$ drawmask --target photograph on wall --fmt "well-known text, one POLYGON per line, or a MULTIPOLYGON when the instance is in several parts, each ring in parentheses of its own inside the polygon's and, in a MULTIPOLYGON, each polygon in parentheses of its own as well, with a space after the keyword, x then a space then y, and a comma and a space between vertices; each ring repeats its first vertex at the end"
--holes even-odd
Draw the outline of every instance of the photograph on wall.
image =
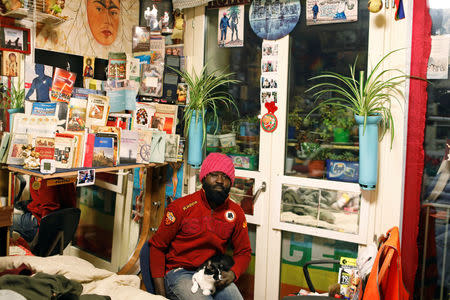
POLYGON ((428 2, 429 8, 429 12, 432 22, 431 35, 441 35, 450 34, 450 6, 445 7, 441 4, 444 3, 440 0, 429 0, 428 2))
POLYGON ((219 14, 218 21, 218 43, 219 47, 242 47, 244 39, 244 13, 245 9, 244 5, 238 5, 232 6, 219 8, 218 13, 219 14))
POLYGON ((268 75, 266 76, 261 76, 261 89, 273 88, 277 88, 278 86, 278 80, 277 76, 272 75, 268 75))
POLYGON ((73 54, 94 56, 98 58, 108 59, 108 52, 122 52, 131 53, 132 39, 132 27, 139 24, 139 1, 131 0, 113 0, 107 1, 85 0, 74 0, 70 1, 65 1, 64 16, 67 16, 67 20, 57 26, 50 24, 45 24, 37 27, 36 34, 36 48, 73 54))
POLYGON ((249 19, 251 27, 255 34, 261 38, 269 40, 277 40, 287 35, 294 29, 298 22, 301 10, 300 0, 282 0, 278 1, 264 0, 260 1, 253 1, 250 7, 249 14, 249 19))
POLYGON ((322 1, 316 0, 307 0, 306 5, 306 25, 316 25, 334 23, 354 22, 358 20, 358 0, 326 0, 322 1))
POLYGON ((428 61, 427 72, 427 79, 448 79, 448 65, 449 61, 448 59, 449 53, 450 35, 440 35, 438 36, 432 36, 430 56, 428 61))
POLYGON ((20 69, 21 55, 20 53, 7 51, 3 51, 2 58, 2 75, 5 76, 11 77, 15 77, 19 76, 20 69))
POLYGON ((27 64, 25 72, 25 100, 34 100, 42 102, 50 102, 50 91, 52 84, 53 67, 41 64, 31 64, 27 64))
POLYGON ((278 60, 276 59, 262 59, 261 64, 261 72, 264 73, 274 73, 278 71, 278 60))
POLYGON ((85 56, 83 60, 83 77, 89 77, 93 78, 94 76, 95 57, 85 56))
POLYGON ((139 22, 139 25, 147 27, 153 32, 159 32, 163 34, 168 34, 172 33, 173 23, 172 5, 172 1, 168 0, 158 1, 148 0, 144 0, 139 2, 141 2, 139 22))
POLYGON ((4 42, 8 49, 11 49, 24 50, 24 48, 23 31, 19 29, 9 28, 3 28, 4 34, 4 42))
POLYGON ((272 91, 273 90, 262 90, 261 92, 261 96, 260 96, 262 104, 266 103, 271 102, 277 103, 278 99, 277 100, 278 93, 276 90, 272 91))

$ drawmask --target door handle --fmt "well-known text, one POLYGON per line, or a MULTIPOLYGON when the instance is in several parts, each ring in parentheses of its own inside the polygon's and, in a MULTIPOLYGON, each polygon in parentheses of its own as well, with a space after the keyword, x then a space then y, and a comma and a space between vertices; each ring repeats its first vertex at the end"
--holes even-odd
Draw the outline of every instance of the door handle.
POLYGON ((266 183, 264 180, 261 185, 253 196, 253 203, 255 203, 259 196, 260 196, 261 192, 265 192, 266 190, 266 183))

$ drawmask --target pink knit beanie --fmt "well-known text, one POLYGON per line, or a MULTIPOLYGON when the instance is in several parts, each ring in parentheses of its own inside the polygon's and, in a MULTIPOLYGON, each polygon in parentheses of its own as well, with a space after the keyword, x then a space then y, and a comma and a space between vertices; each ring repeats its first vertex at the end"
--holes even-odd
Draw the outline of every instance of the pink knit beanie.
POLYGON ((199 177, 201 182, 209 173, 216 172, 223 172, 229 177, 231 181, 231 186, 234 182, 235 174, 235 169, 232 161, 227 155, 219 153, 210 153, 205 159, 202 164, 199 177))

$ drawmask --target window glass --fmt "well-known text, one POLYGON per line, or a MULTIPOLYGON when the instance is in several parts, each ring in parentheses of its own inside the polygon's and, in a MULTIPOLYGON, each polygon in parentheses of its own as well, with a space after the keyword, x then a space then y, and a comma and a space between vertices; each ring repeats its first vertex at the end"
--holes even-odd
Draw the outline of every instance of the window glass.
POLYGON ((284 184, 282 187, 282 200, 280 221, 322 228, 354 234, 358 233, 360 198, 360 193, 327 189, 301 187, 297 186, 284 184))
MULTIPOLYGON (((280 299, 292 293, 298 293, 300 289, 308 289, 307 283, 303 274, 302 267, 308 262, 312 260, 322 260, 327 259, 334 260, 338 260, 342 257, 356 258, 358 254, 358 245, 346 242, 327 239, 295 233, 287 232, 283 232, 282 236, 281 255, 282 253, 280 275, 280 299)), ((339 264, 322 264, 320 265, 310 265, 308 268, 310 277, 315 289, 319 292, 327 292, 330 285, 338 283, 339 264)))
MULTIPOLYGON (((218 107, 217 111, 219 115, 219 124, 214 124, 207 120, 207 152, 220 152, 225 153, 231 157, 237 169, 252 170, 258 170, 259 148, 259 121, 258 117, 260 113, 259 92, 259 80, 261 72, 261 39, 256 36, 251 29, 248 19, 249 5, 245 5, 244 32, 239 34, 239 39, 244 39, 244 46, 232 48, 218 47, 218 9, 207 9, 206 13, 207 21, 207 29, 205 45, 205 62, 210 72, 217 69, 235 73, 235 78, 239 79, 242 83, 230 86, 228 90, 235 99, 239 114, 233 109, 228 109, 224 107, 218 107)), ((211 117, 211 112, 207 112, 206 120, 211 117)))
MULTIPOLYGON (((449 155, 450 139, 450 82, 448 75, 446 79, 432 79, 428 85, 428 96, 424 145, 425 157, 423 175, 423 185, 421 198, 422 204, 422 210, 420 219, 418 241, 419 254, 418 273, 416 278, 420 278, 417 293, 424 299, 443 299, 447 297, 450 289, 450 253, 449 249, 450 233, 449 221, 450 217, 450 159, 449 155)), ((429 4, 432 21, 431 35, 437 38, 447 38, 450 33, 450 5, 448 1, 430 0, 429 4)), ((436 59, 436 65, 440 62, 436 59)), ((441 62, 446 61, 443 57, 441 62)))
MULTIPOLYGON (((360 0, 358 7, 358 22, 340 23, 306 26, 304 16, 290 35, 290 61, 288 96, 285 172, 286 175, 355 182, 358 180, 358 131, 352 114, 343 109, 326 107, 316 111, 306 118, 308 114, 316 105, 311 92, 304 92, 319 81, 313 81, 307 80, 325 70, 349 75, 349 65, 353 64, 358 56, 357 70, 367 70, 367 57, 369 22, 369 14, 366 0, 360 0)), ((306 11, 305 0, 301 0, 302 14, 306 11)), ((332 93, 326 97, 333 97, 332 93)))

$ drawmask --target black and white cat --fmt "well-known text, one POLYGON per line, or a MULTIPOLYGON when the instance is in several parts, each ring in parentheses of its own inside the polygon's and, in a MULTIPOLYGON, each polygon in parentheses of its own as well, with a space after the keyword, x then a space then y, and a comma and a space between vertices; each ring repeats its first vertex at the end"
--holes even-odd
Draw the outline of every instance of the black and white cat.
POLYGON ((215 293, 215 282, 221 280, 223 271, 229 271, 234 264, 234 260, 231 256, 224 254, 217 254, 212 257, 200 266, 196 273, 194 273, 192 278, 193 284, 191 289, 192 293, 197 293, 199 286, 202 290, 204 295, 211 295, 215 293))

